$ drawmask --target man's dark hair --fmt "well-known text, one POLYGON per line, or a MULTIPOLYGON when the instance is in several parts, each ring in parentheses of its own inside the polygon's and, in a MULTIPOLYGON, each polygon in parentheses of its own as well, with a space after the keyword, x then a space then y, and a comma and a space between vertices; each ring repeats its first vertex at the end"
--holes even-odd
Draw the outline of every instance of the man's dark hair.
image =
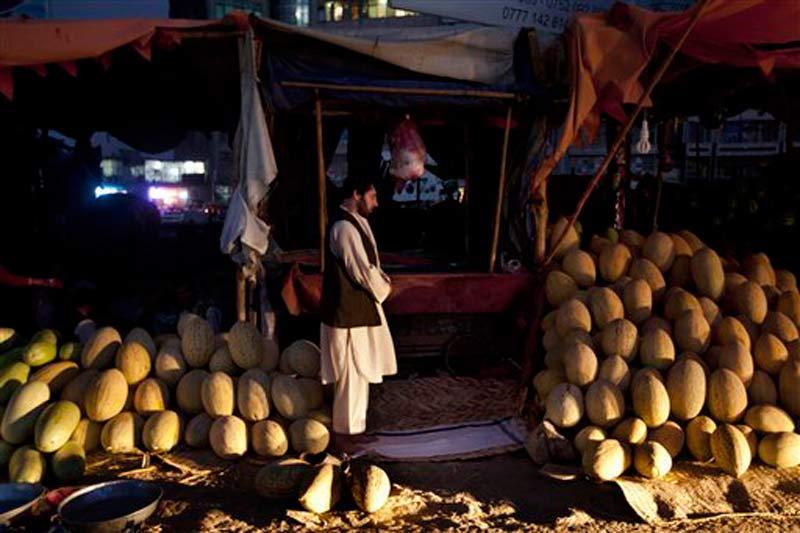
POLYGON ((352 196, 353 192, 355 192, 360 195, 363 195, 372 188, 377 189, 377 184, 375 180, 367 177, 359 176, 348 176, 345 180, 341 192, 344 199, 348 198, 352 196))

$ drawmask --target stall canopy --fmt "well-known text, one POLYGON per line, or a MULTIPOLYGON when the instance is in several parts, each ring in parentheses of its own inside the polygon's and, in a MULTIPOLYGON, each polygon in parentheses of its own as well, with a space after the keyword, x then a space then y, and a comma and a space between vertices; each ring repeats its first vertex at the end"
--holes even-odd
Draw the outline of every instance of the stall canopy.
POLYGON ((461 25, 428 28, 376 29, 359 29, 346 32, 303 28, 252 16, 251 21, 258 36, 265 43, 262 58, 262 78, 269 80, 268 88, 274 105, 280 110, 292 109, 311 100, 314 94, 313 88, 299 85, 338 86, 337 99, 394 107, 422 104, 483 105, 488 98, 481 98, 480 92, 507 93, 511 95, 539 94, 533 80, 528 32, 510 29, 461 25), (370 88, 423 90, 419 94, 376 92, 370 88), (358 87, 368 90, 343 90, 358 87), (445 90, 460 94, 444 94, 445 90))
POLYGON ((187 129, 233 129, 239 113, 239 83, 238 40, 247 26, 247 17, 239 16, 218 21, 160 20, 60 21, 0 20, 0 117, 13 112, 42 127, 57 129, 68 134, 88 128, 109 131, 137 149, 150 152, 171 148, 187 129))
MULTIPOLYGON (((698 22, 681 49, 681 53, 665 76, 665 80, 675 79, 702 68, 721 67, 757 70, 765 77, 773 77, 788 69, 800 69, 800 2, 769 0, 707 0, 682 13, 657 13, 618 3, 607 13, 578 16, 568 32, 569 60, 571 72, 571 99, 560 139, 553 154, 540 165, 531 182, 533 190, 549 175, 582 131, 590 135, 599 123, 600 114, 605 113, 620 121, 625 119, 624 104, 637 103, 653 63, 658 64, 659 46, 674 47, 687 27, 695 10, 702 9, 698 22)), ((685 94, 684 99, 691 99, 693 94, 685 94)))

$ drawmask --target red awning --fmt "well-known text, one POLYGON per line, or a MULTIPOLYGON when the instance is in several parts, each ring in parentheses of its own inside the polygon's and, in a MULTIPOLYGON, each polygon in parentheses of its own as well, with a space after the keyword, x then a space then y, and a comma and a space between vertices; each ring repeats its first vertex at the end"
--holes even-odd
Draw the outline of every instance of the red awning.
POLYGON ((12 68, 25 67, 44 75, 48 64, 60 65, 63 69, 74 76, 77 72, 76 61, 94 58, 107 68, 111 52, 122 47, 130 46, 148 60, 151 55, 151 48, 155 44, 167 47, 177 45, 184 33, 193 30, 209 30, 215 27, 235 28, 246 28, 249 24, 247 17, 238 13, 224 21, 211 21, 168 19, 133 19, 72 21, 12 20, 0 20, 0 92, 9 99, 13 98, 13 83, 12 68))
POLYGON ((695 10, 703 7, 703 13, 681 50, 682 55, 696 62, 746 68, 759 68, 767 76, 777 69, 800 69, 800 1, 768 0, 710 0, 682 13, 657 13, 618 3, 607 13, 578 16, 568 33, 571 76, 571 100, 560 140, 552 156, 545 160, 537 171, 531 184, 534 188, 549 175, 584 128, 589 134, 599 122, 600 113, 606 113, 621 122, 625 117, 623 105, 637 102, 644 90, 641 77, 652 60, 658 44, 674 46, 683 34, 695 10))

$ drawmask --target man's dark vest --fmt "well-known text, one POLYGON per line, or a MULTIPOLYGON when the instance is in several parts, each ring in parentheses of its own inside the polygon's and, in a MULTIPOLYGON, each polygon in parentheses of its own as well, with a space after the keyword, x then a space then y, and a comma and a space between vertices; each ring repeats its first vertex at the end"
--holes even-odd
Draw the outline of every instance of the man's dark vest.
MULTIPOLYGON (((326 241, 326 267, 323 277, 322 294, 320 307, 321 321, 325 324, 332 327, 348 328, 381 325, 381 320, 376 307, 376 303, 371 293, 354 281, 348 273, 342 260, 333 254, 330 243, 331 225, 328 229, 326 241)), ((334 223, 341 221, 351 224, 356 228, 360 236, 369 261, 372 266, 377 266, 377 252, 373 244, 356 219, 349 213, 340 209, 340 217, 334 223)))

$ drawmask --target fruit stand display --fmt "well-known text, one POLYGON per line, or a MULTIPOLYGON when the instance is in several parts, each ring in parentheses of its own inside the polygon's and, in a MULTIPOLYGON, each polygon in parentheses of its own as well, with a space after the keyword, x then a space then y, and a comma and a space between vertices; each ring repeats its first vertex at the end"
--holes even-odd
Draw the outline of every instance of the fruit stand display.
MULTIPOLYGON (((800 465, 800 438, 794 421, 800 416, 800 296, 793 273, 774 268, 766 254, 747 255, 741 263, 723 260, 689 230, 671 234, 655 232, 646 237, 630 230, 591 237, 588 249, 580 249, 580 235, 572 228, 555 251, 557 265, 547 274, 545 290, 550 312, 542 319, 545 368, 534 376, 535 399, 546 420, 528 442, 529 451, 538 462, 580 459, 585 474, 598 480, 613 480, 632 468, 644 478, 660 478, 670 471, 673 461, 681 457, 714 464, 735 477, 742 475, 757 458, 776 469, 800 465)), ((558 236, 568 222, 562 218, 551 227, 551 236, 558 236)))
POLYGON ((26 483, 80 483, 89 454, 166 454, 178 447, 213 450, 220 460, 236 460, 248 452, 271 461, 256 473, 253 485, 261 496, 272 499, 295 498, 306 511, 325 513, 338 502, 345 481, 358 508, 372 513, 387 503, 390 487, 388 476, 380 467, 363 462, 342 463, 329 455, 331 413, 327 392, 319 380, 319 349, 309 341, 296 341, 280 354, 276 345, 248 322, 236 323, 228 333, 215 335, 207 320, 186 312, 178 323, 178 334, 162 335, 154 339, 143 328, 132 329, 124 338, 113 327, 101 327, 81 346, 74 342, 60 343, 57 331, 41 330, 24 344, 12 329, 1 329, 0 403, 4 407, 0 427, 0 464, 8 468, 8 481, 26 483))

